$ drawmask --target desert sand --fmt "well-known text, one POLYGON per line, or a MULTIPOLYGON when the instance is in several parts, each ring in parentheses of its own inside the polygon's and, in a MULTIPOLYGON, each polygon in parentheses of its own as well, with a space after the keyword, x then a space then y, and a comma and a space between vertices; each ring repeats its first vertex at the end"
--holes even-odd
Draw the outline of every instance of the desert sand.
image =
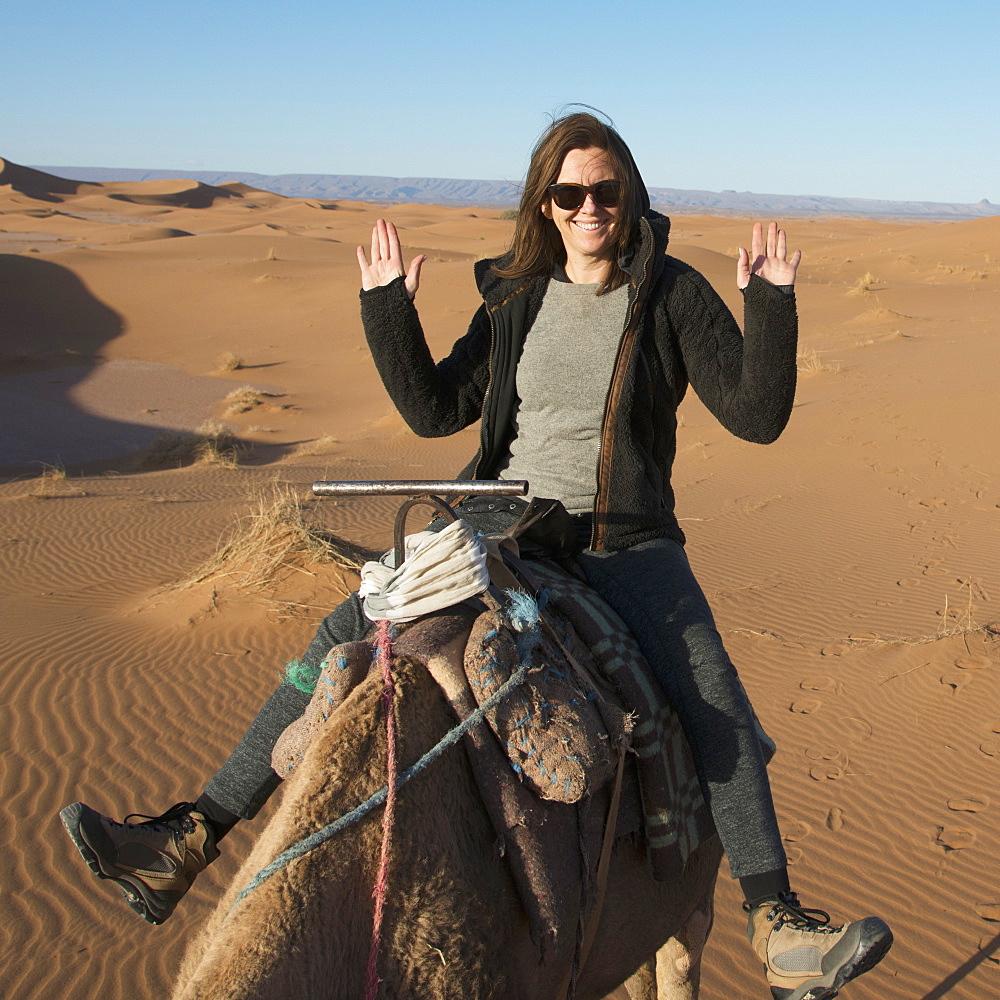
MULTIPOLYGON (((110 814, 155 813, 199 793, 322 616, 355 581, 350 572, 291 549, 270 570, 231 560, 199 582, 184 586, 265 498, 286 490, 307 525, 365 549, 389 547, 392 501, 313 501, 308 484, 318 479, 451 477, 476 449, 474 428, 447 440, 417 440, 395 413, 372 366, 359 323, 355 250, 380 214, 397 222, 407 251, 428 253, 417 304, 436 357, 461 334, 478 302, 470 264, 502 250, 512 227, 494 211, 296 200, 232 184, 213 189, 187 180, 81 185, 0 162, 0 658, 3 899, 0 909, 0 995, 11 1000, 135 1000, 166 995, 182 954, 268 815, 240 826, 168 924, 151 928, 125 908, 114 885, 93 880, 60 827, 57 810, 78 798, 110 814), (166 457, 163 446, 201 440, 200 458, 166 457)), ((780 747, 771 772, 795 884, 806 905, 822 905, 840 919, 878 913, 893 926, 897 944, 880 966, 844 991, 855 1000, 933 1000, 1000 996, 1000 472, 997 468, 996 376, 1000 368, 1000 218, 938 225, 819 217, 789 223, 789 244, 804 251, 800 288, 801 376, 793 419, 779 442, 764 448, 731 438, 692 396, 685 400, 674 481, 690 556, 761 719, 780 747)), ((745 939, 738 887, 724 873, 703 979, 706 1000, 768 995, 745 939)), ((750 220, 683 215, 675 218, 671 252, 702 270, 735 310, 734 252, 749 239, 750 220)))

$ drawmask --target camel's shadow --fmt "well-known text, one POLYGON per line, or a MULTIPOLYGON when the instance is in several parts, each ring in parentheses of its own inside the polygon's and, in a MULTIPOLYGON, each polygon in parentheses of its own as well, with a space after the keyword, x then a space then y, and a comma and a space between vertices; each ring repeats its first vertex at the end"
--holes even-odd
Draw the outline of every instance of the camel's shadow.
POLYGON ((233 387, 222 379, 189 375, 169 365, 145 361, 106 359, 106 346, 125 332, 124 318, 94 294, 76 274, 51 260, 33 259, 25 254, 0 254, 0 465, 14 473, 37 471, 40 465, 92 468, 95 463, 119 464, 148 450, 165 432, 192 434, 233 387))

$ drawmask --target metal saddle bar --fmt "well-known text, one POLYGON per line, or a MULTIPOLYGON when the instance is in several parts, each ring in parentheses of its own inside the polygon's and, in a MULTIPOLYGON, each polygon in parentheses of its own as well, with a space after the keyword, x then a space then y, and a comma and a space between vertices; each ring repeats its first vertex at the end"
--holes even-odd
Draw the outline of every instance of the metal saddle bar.
POLYGON ((528 481, 506 481, 492 480, 470 481, 453 480, 411 481, 317 481, 312 484, 312 492, 319 497, 337 497, 388 496, 480 495, 511 496, 524 496, 528 490, 528 481))
POLYGON ((442 495, 524 496, 528 491, 528 481, 506 481, 492 480, 470 481, 317 481, 312 484, 312 492, 319 497, 407 496, 397 512, 394 527, 394 564, 397 569, 405 562, 405 526, 407 513, 414 505, 426 505, 436 509, 452 520, 458 519, 451 506, 443 499, 442 495))

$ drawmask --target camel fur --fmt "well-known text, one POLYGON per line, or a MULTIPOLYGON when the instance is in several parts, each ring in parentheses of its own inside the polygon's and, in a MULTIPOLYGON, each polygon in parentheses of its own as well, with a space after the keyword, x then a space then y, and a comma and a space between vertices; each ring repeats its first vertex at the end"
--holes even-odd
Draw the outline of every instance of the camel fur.
MULTIPOLYGON (((213 915, 187 950, 173 1000, 360 1000, 364 995, 364 977, 373 926, 373 891, 380 848, 382 815, 379 809, 277 873, 232 909, 236 894, 278 855, 356 806, 386 783, 385 717, 380 702, 382 681, 374 673, 358 686, 323 726, 286 784, 281 804, 213 915)), ((567 995, 575 941, 548 947, 544 956, 530 938, 527 918, 474 781, 465 743, 460 741, 399 791, 379 965, 379 997, 401 1000, 560 1000, 567 995)), ((615 843, 597 936, 574 986, 576 1000, 597 1000, 625 988, 631 1000, 693 1000, 697 995, 700 953, 711 923, 712 895, 722 848, 714 835, 695 851, 673 881, 651 880, 642 835, 619 838, 615 843)), ((398 647, 393 663, 400 768, 413 764, 456 724, 454 712, 423 662, 398 647)), ((453 649, 463 646, 470 620, 455 616, 453 649)), ((569 902, 575 920, 579 918, 580 900, 569 902)))

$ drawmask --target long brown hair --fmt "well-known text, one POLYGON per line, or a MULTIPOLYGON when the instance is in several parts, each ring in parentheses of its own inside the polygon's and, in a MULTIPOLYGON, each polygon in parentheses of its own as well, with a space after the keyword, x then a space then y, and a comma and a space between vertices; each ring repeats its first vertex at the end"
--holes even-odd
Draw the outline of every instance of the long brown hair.
POLYGON ((565 156, 573 149, 599 148, 606 153, 617 179, 621 181, 623 190, 612 246, 611 268, 596 294, 612 291, 628 281, 628 276, 619 265, 619 259, 636 235, 639 219, 650 206, 648 193, 629 149, 613 126, 586 112, 576 112, 556 117, 540 136, 533 150, 521 198, 514 232, 509 249, 510 262, 506 267, 493 269, 502 278, 520 278, 537 275, 551 275, 556 265, 565 262, 565 249, 555 223, 543 215, 540 207, 549 200, 548 186, 556 182, 565 156))

